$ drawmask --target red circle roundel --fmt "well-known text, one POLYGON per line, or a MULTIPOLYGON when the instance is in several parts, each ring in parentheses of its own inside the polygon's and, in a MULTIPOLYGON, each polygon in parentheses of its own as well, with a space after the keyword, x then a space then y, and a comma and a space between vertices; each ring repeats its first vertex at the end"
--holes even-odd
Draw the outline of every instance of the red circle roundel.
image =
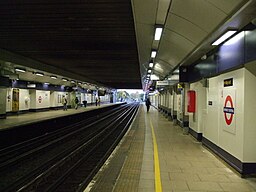
POLYGON ((223 109, 225 120, 228 126, 229 125, 233 122, 232 121, 234 113, 233 101, 232 100, 231 96, 228 95, 225 100, 224 109, 223 109), (230 114, 230 116, 229 118, 227 114, 230 114), (230 103, 229 105, 227 104, 230 103))

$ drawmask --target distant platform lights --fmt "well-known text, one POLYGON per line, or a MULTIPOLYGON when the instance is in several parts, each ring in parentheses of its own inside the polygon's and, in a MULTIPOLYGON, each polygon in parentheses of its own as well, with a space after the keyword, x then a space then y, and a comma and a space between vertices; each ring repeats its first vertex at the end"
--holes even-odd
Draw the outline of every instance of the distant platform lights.
MULTIPOLYGON (((59 78, 55 75, 51 74, 46 74, 42 72, 34 71, 34 69, 32 69, 28 70, 22 67, 18 66, 17 66, 12 69, 19 73, 23 73, 28 72, 41 77, 46 77, 56 80, 59 78)), ((68 83, 76 84, 85 89, 85 88, 89 87, 89 89, 90 90, 91 90, 90 88, 95 87, 96 87, 96 85, 84 82, 78 81, 73 79, 69 80, 68 78, 62 77, 64 78, 59 77, 63 82, 68 83)), ((41 82, 45 85, 53 84, 54 85, 55 83, 46 81, 45 82, 41 82)), ((19 80, 21 80, 17 77, 14 79, 19 80)), ((102 89, 108 89, 104 87, 103 87, 102 89)), ((55 84, 59 84, 59 82, 55 82, 57 83, 55 84)), ((63 85, 61 86, 65 86, 67 85, 63 85)))
MULTIPOLYGON (((153 49, 151 51, 151 61, 149 62, 149 66, 148 66, 146 78, 145 82, 148 83, 149 83, 150 79, 152 80, 151 78, 151 74, 153 70, 153 66, 154 66, 153 60, 156 56, 157 54, 157 50, 153 49)), ((154 39, 155 41, 159 41, 161 38, 163 30, 163 26, 158 24, 155 25, 155 30, 154 39)))

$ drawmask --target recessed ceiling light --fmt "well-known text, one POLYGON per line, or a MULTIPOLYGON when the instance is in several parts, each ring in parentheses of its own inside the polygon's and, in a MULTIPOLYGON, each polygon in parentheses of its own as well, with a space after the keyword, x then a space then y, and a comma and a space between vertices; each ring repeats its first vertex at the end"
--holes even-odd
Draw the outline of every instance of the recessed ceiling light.
POLYGON ((21 68, 15 68, 15 71, 20 72, 24 72, 22 73, 26 72, 26 70, 21 68))
POLYGON ((154 58, 156 57, 156 51, 152 51, 151 53, 151 57, 154 58))
POLYGON ((155 30, 155 34, 154 39, 156 40, 160 40, 162 32, 163 27, 162 29, 162 27, 157 27, 155 30))
POLYGON ((40 72, 36 72, 35 75, 40 76, 44 76, 44 74, 40 72))
POLYGON ((232 30, 230 30, 228 31, 219 38, 214 42, 213 41, 212 45, 219 45, 220 44, 226 40, 238 31, 232 30))

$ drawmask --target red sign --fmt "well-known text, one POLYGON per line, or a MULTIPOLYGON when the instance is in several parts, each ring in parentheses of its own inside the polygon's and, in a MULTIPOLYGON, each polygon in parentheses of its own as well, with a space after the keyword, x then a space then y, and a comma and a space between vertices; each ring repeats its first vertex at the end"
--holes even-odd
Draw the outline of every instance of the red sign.
POLYGON ((225 100, 224 109, 223 109, 225 120, 228 126, 229 125, 233 122, 232 121, 234 114, 234 109, 233 102, 231 96, 228 95, 225 100), (227 114, 230 114, 230 116, 229 118, 227 114), (230 103, 229 105, 228 107, 228 103, 230 103))

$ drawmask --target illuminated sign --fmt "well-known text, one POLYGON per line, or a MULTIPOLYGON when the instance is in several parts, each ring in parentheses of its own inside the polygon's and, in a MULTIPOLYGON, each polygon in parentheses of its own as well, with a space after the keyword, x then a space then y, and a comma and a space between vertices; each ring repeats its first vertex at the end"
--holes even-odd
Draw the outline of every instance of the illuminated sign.
POLYGON ((231 79, 225 79, 224 82, 224 87, 233 86, 233 78, 229 78, 231 79))

